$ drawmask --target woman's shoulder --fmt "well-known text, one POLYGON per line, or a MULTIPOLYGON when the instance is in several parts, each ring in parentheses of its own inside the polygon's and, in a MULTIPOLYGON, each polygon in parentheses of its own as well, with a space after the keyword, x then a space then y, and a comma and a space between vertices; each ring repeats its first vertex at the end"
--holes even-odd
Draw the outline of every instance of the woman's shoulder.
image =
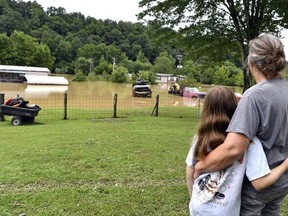
POLYGON ((251 87, 244 92, 243 97, 242 95, 240 102, 243 99, 248 98, 253 100, 254 99, 258 100, 268 92, 270 91, 269 89, 271 88, 267 81, 263 81, 251 87))

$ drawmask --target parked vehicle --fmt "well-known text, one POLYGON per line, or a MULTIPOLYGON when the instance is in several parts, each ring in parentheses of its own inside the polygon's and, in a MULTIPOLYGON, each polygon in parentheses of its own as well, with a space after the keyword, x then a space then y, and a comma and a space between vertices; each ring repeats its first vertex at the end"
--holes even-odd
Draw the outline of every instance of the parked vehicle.
POLYGON ((185 87, 183 91, 183 97, 197 98, 201 98, 201 99, 205 98, 206 94, 206 92, 200 92, 197 88, 185 87))
POLYGON ((168 92, 169 94, 180 95, 178 96, 183 96, 183 91, 185 87, 180 85, 177 83, 172 83, 169 87, 168 92))
POLYGON ((135 97, 152 97, 152 92, 151 88, 147 85, 146 81, 142 79, 137 80, 134 84, 133 82, 132 92, 132 96, 135 97))
POLYGON ((142 85, 146 86, 147 85, 147 81, 143 79, 139 78, 138 80, 133 83, 132 87, 134 87, 136 85, 142 85))
POLYGON ((134 85, 132 91, 132 96, 135 97, 152 97, 152 91, 148 85, 134 85))

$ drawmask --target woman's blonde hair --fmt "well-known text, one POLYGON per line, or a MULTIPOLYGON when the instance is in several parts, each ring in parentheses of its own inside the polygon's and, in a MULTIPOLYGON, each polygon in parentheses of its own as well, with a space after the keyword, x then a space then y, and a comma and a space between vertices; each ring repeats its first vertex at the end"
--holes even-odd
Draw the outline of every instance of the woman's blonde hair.
POLYGON ((279 38, 270 34, 263 34, 258 37, 252 40, 249 45, 249 54, 247 59, 249 63, 253 63, 255 66, 267 79, 271 79, 278 76, 282 76, 282 74, 285 68, 286 64, 285 54, 283 44, 279 38))
POLYGON ((233 115, 237 105, 237 101, 234 92, 228 88, 223 86, 218 86, 220 87, 215 87, 209 90, 205 98, 204 104, 197 135, 198 136, 195 148, 195 158, 199 160, 203 159, 210 151, 214 149, 218 146, 223 143, 227 135, 226 130, 231 119, 233 115))

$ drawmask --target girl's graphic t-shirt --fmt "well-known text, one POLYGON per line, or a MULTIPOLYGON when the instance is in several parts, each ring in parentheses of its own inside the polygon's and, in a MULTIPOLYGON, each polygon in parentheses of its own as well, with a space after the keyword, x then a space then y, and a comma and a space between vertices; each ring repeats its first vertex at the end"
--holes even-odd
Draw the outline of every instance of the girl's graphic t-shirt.
MULTIPOLYGON (((270 173, 270 171, 264 151, 261 143, 255 136, 252 140, 242 159, 236 161, 230 166, 222 170, 210 173, 203 173, 194 181, 192 195, 189 205, 190 215, 197 216, 211 216, 216 215, 239 216, 241 200, 241 191, 244 175, 246 174, 249 180, 251 181, 264 176, 270 173)), ((197 137, 194 138, 194 139, 186 160, 186 164, 191 167, 194 167, 197 162, 194 157, 194 150, 197 137)))

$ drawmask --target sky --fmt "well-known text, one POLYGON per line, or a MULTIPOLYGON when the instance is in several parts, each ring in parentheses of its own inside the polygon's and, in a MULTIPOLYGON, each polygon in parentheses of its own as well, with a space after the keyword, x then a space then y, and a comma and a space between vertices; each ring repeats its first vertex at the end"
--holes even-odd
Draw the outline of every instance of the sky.
POLYGON ((282 36, 285 38, 281 39, 281 40, 284 46, 285 56, 286 54, 286 59, 288 62, 288 30, 286 30, 282 32, 282 36))
MULTIPOLYGON (((137 18, 135 15, 142 11, 138 7, 139 0, 34 0, 42 6, 45 11, 48 7, 53 6, 57 8, 61 7, 65 8, 67 13, 76 12, 80 12, 87 17, 88 16, 94 17, 96 19, 104 19, 102 20, 109 19, 115 21, 126 21, 137 22, 137 18)), ((29 0, 25 0, 26 2, 29 0)))

